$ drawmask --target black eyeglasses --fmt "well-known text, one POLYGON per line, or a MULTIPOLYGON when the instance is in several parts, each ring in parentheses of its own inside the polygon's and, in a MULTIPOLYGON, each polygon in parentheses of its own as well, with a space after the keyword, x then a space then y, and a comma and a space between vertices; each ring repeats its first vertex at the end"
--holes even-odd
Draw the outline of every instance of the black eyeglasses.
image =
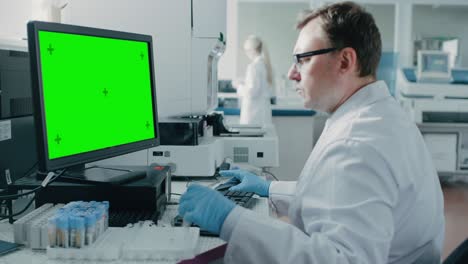
POLYGON ((325 48, 327 49, 322 49, 313 51, 305 52, 306 53, 293 54, 294 62, 296 68, 299 72, 302 65, 301 59, 314 56, 317 55, 324 54, 337 50, 337 48, 325 48))

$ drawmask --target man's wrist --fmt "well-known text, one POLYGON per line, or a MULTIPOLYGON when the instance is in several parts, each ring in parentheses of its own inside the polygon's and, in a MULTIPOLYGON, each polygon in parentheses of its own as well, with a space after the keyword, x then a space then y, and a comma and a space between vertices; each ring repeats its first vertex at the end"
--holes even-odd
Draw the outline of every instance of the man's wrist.
POLYGON ((218 231, 218 235, 221 232, 223 225, 225 221, 231 212, 235 209, 236 205, 231 201, 227 201, 229 202, 224 205, 224 209, 225 208, 223 215, 221 215, 219 223, 221 223, 220 224, 218 231))
POLYGON ((247 209, 242 208, 239 206, 235 206, 229 213, 226 218, 221 227, 220 234, 220 238, 224 240, 225 241, 229 241, 236 224, 238 223, 239 219, 244 211, 247 209))
POLYGON ((263 185, 261 193, 259 195, 263 197, 268 197, 269 195, 269 190, 271 183, 271 181, 265 181, 263 185))

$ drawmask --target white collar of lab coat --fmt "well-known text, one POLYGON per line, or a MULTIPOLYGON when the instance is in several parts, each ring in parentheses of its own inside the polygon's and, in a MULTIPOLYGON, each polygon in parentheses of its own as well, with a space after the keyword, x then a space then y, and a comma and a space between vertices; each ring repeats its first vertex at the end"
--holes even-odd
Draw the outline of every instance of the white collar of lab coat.
POLYGON ((260 60, 264 60, 263 59, 262 55, 260 55, 255 58, 254 59, 252 62, 255 63, 259 62, 260 60))
POLYGON ((333 113, 331 115, 327 121, 326 127, 328 127, 337 120, 347 113, 354 110, 374 103, 380 100, 391 96, 389 92, 386 83, 381 80, 369 84, 363 87, 356 92, 350 97, 333 113))

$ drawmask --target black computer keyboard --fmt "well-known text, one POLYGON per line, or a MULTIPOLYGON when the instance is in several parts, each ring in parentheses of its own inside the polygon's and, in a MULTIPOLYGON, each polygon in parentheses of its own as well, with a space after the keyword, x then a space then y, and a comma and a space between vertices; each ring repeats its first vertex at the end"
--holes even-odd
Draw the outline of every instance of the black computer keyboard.
POLYGON ((114 211, 109 211, 109 227, 124 227, 128 224, 132 224, 141 221, 150 220, 157 224, 158 217, 158 213, 154 211, 131 210, 118 210, 114 211))
MULTIPOLYGON (((214 189, 217 190, 226 197, 238 205, 247 208, 249 208, 254 200, 253 198, 254 194, 253 192, 248 192, 228 191, 229 187, 237 184, 232 182, 228 182, 223 184, 222 184, 214 189)), ((182 216, 177 215, 173 220, 173 226, 182 226, 183 220, 182 216)), ((217 237, 218 235, 202 229, 200 229, 200 235, 205 236, 213 236, 217 237)), ((195 227, 199 227, 197 225, 191 224, 195 227)))

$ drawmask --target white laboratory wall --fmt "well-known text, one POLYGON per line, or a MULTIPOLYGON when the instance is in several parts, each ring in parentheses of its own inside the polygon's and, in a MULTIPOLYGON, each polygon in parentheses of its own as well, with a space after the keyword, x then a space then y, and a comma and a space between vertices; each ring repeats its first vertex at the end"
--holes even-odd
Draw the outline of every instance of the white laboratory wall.
POLYGON ((243 46, 244 42, 248 35, 253 34, 257 35, 265 42, 270 54, 272 65, 276 80, 280 80, 282 76, 286 76, 292 61, 292 53, 298 33, 295 27, 295 22, 300 11, 309 8, 308 3, 293 2, 289 3, 269 2, 238 2, 238 34, 237 51, 238 55, 237 64, 237 73, 239 77, 245 76, 245 71, 249 61, 244 52, 243 46))
POLYGON ((0 38, 5 39, 19 39, 26 38, 26 22, 32 18, 32 5, 31 0, 0 0, 0 38))
POLYGON ((227 3, 226 26, 226 49, 224 55, 220 58, 218 66, 218 79, 234 79, 237 75, 236 67, 237 63, 237 34, 238 36, 237 27, 238 22, 237 13, 237 0, 228 0, 227 3))
POLYGON ((193 36, 199 38, 207 38, 218 37, 220 32, 221 33, 225 34, 226 30, 226 2, 218 0, 192 0, 192 12, 193 20, 192 18, 193 28, 193 36))
POLYGON ((415 5, 413 8, 413 25, 412 29, 413 33, 413 40, 422 37, 458 37, 460 41, 461 67, 468 67, 468 10, 468 6, 451 6, 415 5))
POLYGON ((395 31, 395 5, 389 4, 363 4, 364 7, 374 18, 381 35, 382 43, 382 51, 394 51, 395 31))
POLYGON ((273 122, 275 126, 278 138, 279 154, 279 167, 269 169, 269 171, 276 175, 281 180, 297 180, 314 146, 314 133, 315 117, 309 116, 299 116, 295 117, 289 116, 273 116, 273 122))
MULTIPOLYGON (((246 67, 249 62, 248 58, 244 55, 243 42, 249 34, 257 34, 265 41, 269 49, 276 80, 280 80, 282 75, 286 75, 291 63, 291 55, 298 33, 295 29, 295 25, 296 19, 300 11, 311 7, 308 3, 294 1, 290 2, 285 2, 275 1, 271 2, 263 1, 239 1, 235 11, 237 14, 237 30, 233 27, 229 27, 229 21, 234 22, 232 18, 228 19, 228 34, 234 31, 237 33, 237 43, 232 43, 237 45, 237 62, 231 59, 231 64, 236 64, 236 76, 231 69, 230 77, 233 76, 244 77, 246 67)), ((395 39, 395 4, 370 4, 368 3, 363 5, 375 18, 377 24, 381 32, 383 47, 383 51, 393 51, 395 39)), ((229 48, 228 52, 233 52, 229 48)))
POLYGON ((26 25, 28 21, 33 20, 47 21, 56 22, 60 22, 60 9, 65 5, 67 0, 0 0, 0 39, 15 40, 25 39, 27 35, 26 25))

